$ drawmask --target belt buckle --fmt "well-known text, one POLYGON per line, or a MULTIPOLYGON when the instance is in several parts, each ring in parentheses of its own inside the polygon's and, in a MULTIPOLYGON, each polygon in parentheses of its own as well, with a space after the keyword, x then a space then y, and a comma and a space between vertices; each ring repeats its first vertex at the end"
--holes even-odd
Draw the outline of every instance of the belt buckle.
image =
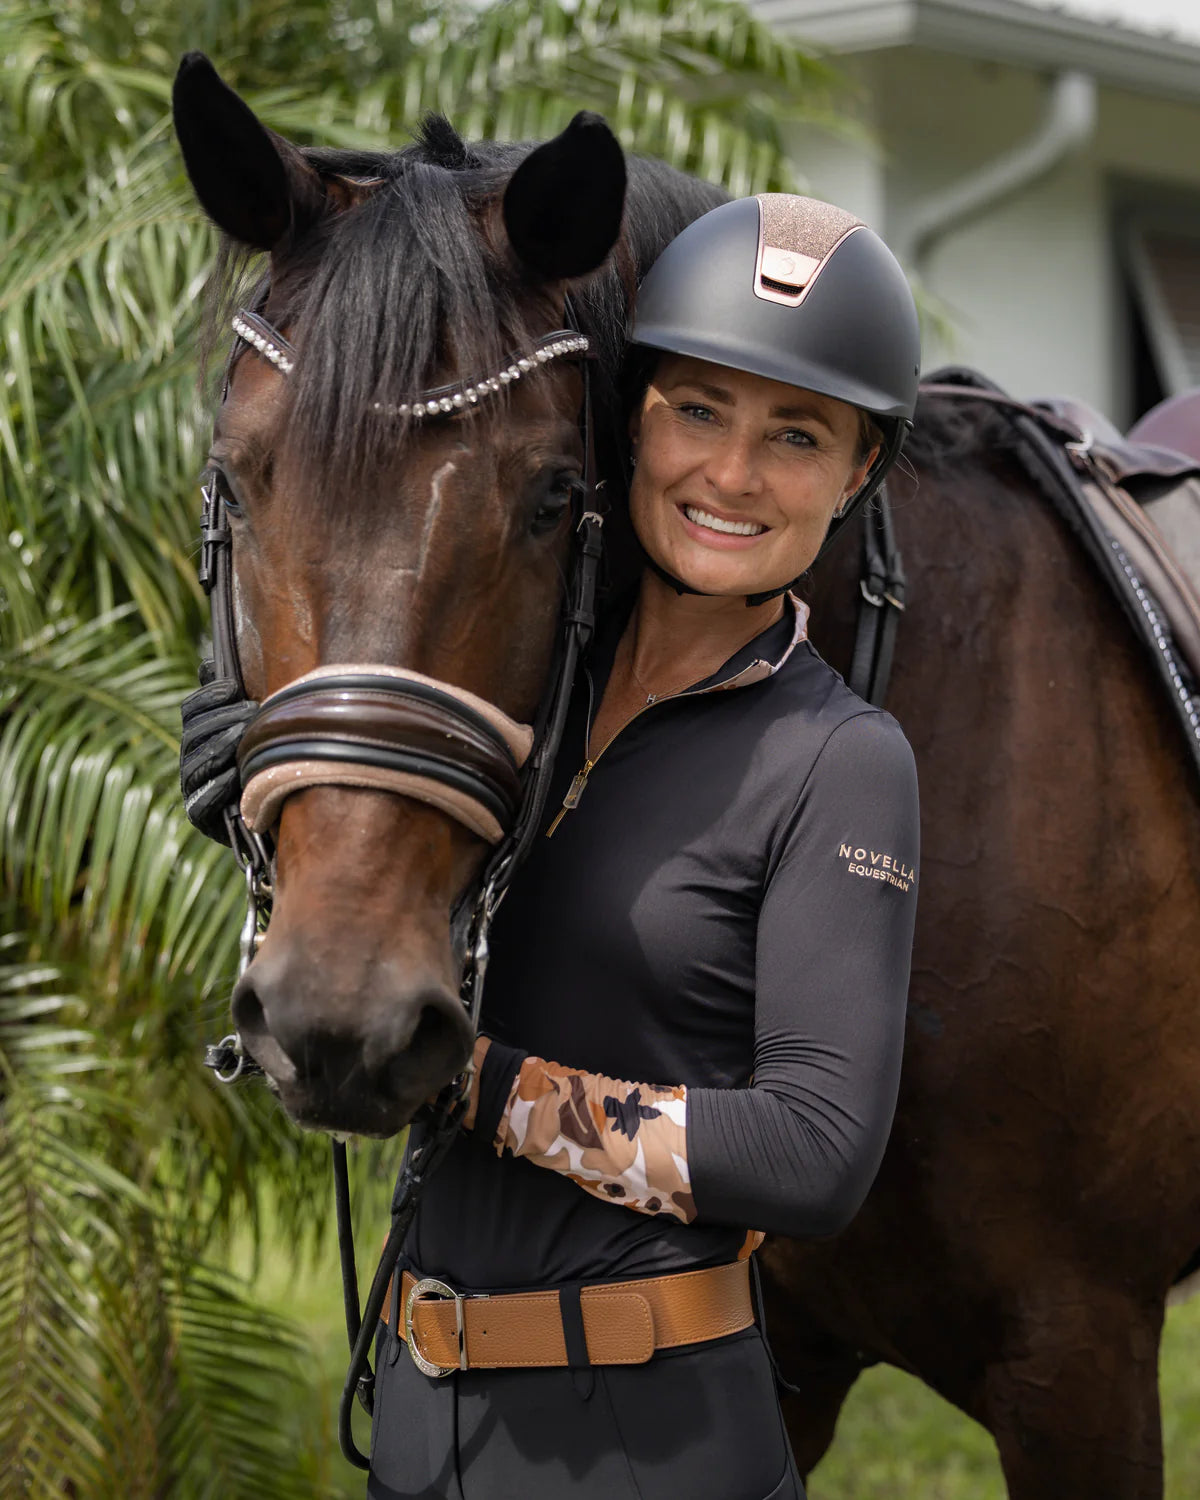
POLYGON ((440 1378, 452 1373, 457 1369, 464 1370, 468 1369, 463 1310, 464 1297, 436 1278, 425 1278, 413 1284, 405 1301, 404 1314, 404 1328, 405 1340, 413 1362, 421 1372, 430 1377, 440 1378), (427 1299, 450 1300, 455 1303, 456 1324, 459 1360, 457 1365, 439 1366, 426 1359, 418 1349, 413 1329, 413 1316, 416 1302, 427 1299))

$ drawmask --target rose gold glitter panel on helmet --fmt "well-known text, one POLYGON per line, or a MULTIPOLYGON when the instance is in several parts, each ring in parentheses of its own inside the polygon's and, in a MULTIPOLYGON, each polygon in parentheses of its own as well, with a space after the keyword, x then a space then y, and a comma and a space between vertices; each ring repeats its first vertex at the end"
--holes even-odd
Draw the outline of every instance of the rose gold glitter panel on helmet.
POLYGON ((759 238, 753 290, 759 298, 793 307, 801 303, 830 255, 847 236, 863 226, 861 221, 842 209, 814 199, 786 193, 757 194, 760 213, 759 238))

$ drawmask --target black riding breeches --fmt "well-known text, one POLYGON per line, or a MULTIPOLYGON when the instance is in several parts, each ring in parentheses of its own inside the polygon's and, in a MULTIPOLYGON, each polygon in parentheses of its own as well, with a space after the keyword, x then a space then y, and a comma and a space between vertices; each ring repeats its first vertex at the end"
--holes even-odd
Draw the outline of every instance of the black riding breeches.
POLYGON ((769 1359, 757 1328, 733 1336, 660 1354, 646 1364, 569 1369, 467 1371, 433 1379, 420 1373, 391 1329, 377 1340, 377 1375, 368 1496, 375 1500, 655 1500, 801 1500, 805 1495, 786 1438, 769 1359))

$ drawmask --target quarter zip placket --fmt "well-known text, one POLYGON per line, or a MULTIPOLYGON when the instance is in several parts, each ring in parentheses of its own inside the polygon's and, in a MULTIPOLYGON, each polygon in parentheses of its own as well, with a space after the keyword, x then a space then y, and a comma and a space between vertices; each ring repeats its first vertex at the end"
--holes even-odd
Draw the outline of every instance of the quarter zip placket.
MULTIPOLYGON (((762 658, 756 658, 729 677, 700 690, 689 688, 654 698, 631 716, 593 757, 586 757, 583 765, 572 780, 560 808, 546 830, 546 837, 552 836, 567 813, 577 807, 594 768, 613 743, 637 720, 652 709, 686 696, 702 696, 719 691, 753 684, 774 675, 787 661, 799 643, 807 637, 808 607, 792 593, 787 596, 794 610, 793 634, 780 659, 773 664, 762 658)), ((589 689, 589 703, 587 733, 590 739, 595 703, 591 673, 585 668, 589 689)))
POLYGON ((592 758, 588 758, 572 780, 559 810, 546 830, 546 838, 551 837, 567 813, 576 807, 587 785, 591 772, 614 742, 638 719, 651 709, 686 696, 702 696, 731 687, 740 677, 758 667, 770 666, 761 659, 756 659, 732 676, 697 692, 689 688, 656 697, 632 715, 592 758))

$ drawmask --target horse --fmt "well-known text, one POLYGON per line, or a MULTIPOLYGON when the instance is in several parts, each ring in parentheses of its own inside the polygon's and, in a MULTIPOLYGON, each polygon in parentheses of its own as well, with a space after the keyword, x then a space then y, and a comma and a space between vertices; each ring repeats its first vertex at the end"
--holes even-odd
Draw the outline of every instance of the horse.
MULTIPOLYGON (((841 1402, 862 1367, 882 1358, 918 1375, 993 1431, 1014 1500, 1150 1499, 1162 1489, 1155 1360, 1165 1289, 1200 1242, 1200 1211, 1187 1180, 1200 1133, 1194 974, 1200 836, 1174 728, 1099 585, 1012 458, 988 413, 927 403, 910 451, 919 486, 896 510, 913 590, 889 700, 918 753, 925 840, 905 1077, 890 1153, 860 1218, 829 1245, 771 1241, 763 1250, 770 1328, 782 1368, 799 1389, 787 1416, 801 1468, 811 1469, 829 1441, 841 1402)), ((650 161, 628 161, 598 118, 582 115, 544 146, 465 145, 443 120, 395 153, 301 150, 268 131, 197 53, 176 77, 175 123, 196 197, 227 238, 215 305, 228 304, 245 250, 270 256, 247 328, 254 351, 233 363, 210 462, 231 538, 235 647, 248 694, 260 699, 332 664, 369 664, 447 685, 510 724, 535 722, 553 660, 571 532, 571 493, 584 466, 579 365, 555 358, 501 390, 494 374, 568 316, 591 342, 597 469, 618 490, 626 453, 618 371, 635 284, 670 238, 725 195, 650 161), (438 398, 427 422, 413 419, 416 393, 454 389, 438 398), (291 354, 261 330, 296 334, 291 354)), ((232 996, 237 1027, 291 1117, 306 1127, 391 1136, 464 1065, 471 1037, 458 989, 466 955, 451 916, 486 859, 486 839, 443 808, 369 785, 315 784, 287 796, 276 824, 272 922, 232 996)), ((857 577, 846 549, 820 568, 813 597, 819 645, 844 663, 857 577)))
MULTIPOLYGON (((891 481, 894 524, 909 583, 886 704, 903 725, 916 753, 923 808, 918 912, 899 1107, 884 1163, 860 1215, 830 1243, 769 1242, 762 1252, 769 1324, 780 1366, 797 1391, 784 1406, 801 1472, 810 1472, 830 1443, 842 1401, 864 1367, 882 1360, 916 1376, 992 1433, 1012 1500, 1157 1500, 1163 1489, 1157 1362, 1166 1296, 1200 1249, 1200 985, 1200 827, 1195 780, 1178 724, 1114 600, 1035 480, 1003 411, 983 400, 923 396, 907 453, 911 473, 891 481)), ((839 546, 816 568, 809 593, 815 642, 833 665, 850 662, 860 562, 852 546, 839 546)))
POLYGON ((265 128, 201 53, 183 58, 173 90, 176 131, 197 200, 225 238, 213 296, 222 335, 248 253, 266 252, 270 269, 235 322, 244 348, 230 367, 210 457, 216 520, 229 527, 236 664, 250 697, 260 700, 333 664, 376 664, 424 696, 381 706, 379 670, 363 710, 402 724, 451 790, 438 805, 373 787, 367 774, 350 785, 309 785, 286 796, 276 824, 270 926, 236 985, 231 1003, 240 1038, 293 1119, 307 1127, 385 1137, 396 1133, 467 1061, 474 1036, 460 996, 464 936, 450 920, 485 862, 487 818, 512 793, 514 743, 537 716, 554 651, 572 535, 572 500, 585 464, 580 417, 585 385, 565 321, 573 315, 591 356, 587 380, 596 466, 613 473, 626 450, 615 377, 636 282, 678 230, 726 195, 653 160, 629 161, 601 118, 581 112, 556 139, 541 145, 465 144, 443 118, 430 117, 415 142, 393 153, 300 149, 265 128), (440 394, 414 414, 414 393, 440 394), (462 755, 446 768, 447 742, 462 755))

